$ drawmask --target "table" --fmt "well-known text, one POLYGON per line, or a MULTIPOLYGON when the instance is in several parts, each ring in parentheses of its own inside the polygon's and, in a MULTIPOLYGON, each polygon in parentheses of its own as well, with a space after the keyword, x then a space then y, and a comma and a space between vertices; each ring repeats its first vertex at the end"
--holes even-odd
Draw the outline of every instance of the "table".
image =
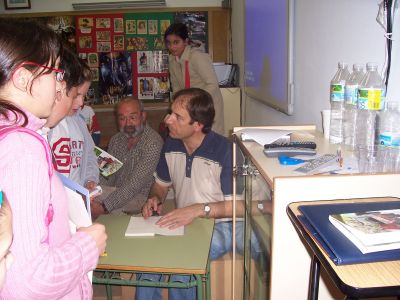
POLYGON ((398 198, 371 198, 367 199, 355 199, 341 200, 319 201, 310 201, 290 203, 287 207, 287 213, 296 230, 312 252, 313 258, 311 262, 311 267, 308 299, 318 299, 318 292, 320 269, 321 263, 338 288, 347 296, 347 299, 354 299, 366 297, 400 296, 400 260, 390 261, 344 265, 335 265, 325 253, 323 249, 318 244, 316 240, 303 225, 299 219, 301 213, 297 208, 302 205, 308 205, 342 203, 354 203, 384 201, 398 201, 398 198))
POLYGON ((124 235, 131 216, 102 215, 97 222, 105 225, 108 236, 106 251, 107 255, 99 259, 95 274, 101 273, 102 277, 93 276, 93 284, 106 284, 107 298, 112 300, 111 285, 168 287, 186 288, 197 286, 197 299, 204 299, 203 283, 206 291, 206 299, 210 299, 209 254, 214 224, 214 220, 198 218, 192 224, 185 226, 185 234, 181 236, 128 237, 124 235), (136 273, 155 273, 167 275, 179 274, 184 275, 192 275, 195 279, 187 283, 162 281, 156 282, 136 280, 136 273), (120 273, 131 274, 130 278, 121 278, 120 273))

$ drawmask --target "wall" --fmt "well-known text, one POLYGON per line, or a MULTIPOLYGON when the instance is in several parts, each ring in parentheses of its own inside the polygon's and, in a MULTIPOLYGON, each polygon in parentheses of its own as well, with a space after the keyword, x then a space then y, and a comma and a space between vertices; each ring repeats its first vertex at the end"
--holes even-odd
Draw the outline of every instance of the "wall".
MULTIPOLYGON (((110 0, 31 0, 31 9, 7 10, 4 9, 4 1, 0 1, 0 13, 37 13, 46 12, 69 11, 73 11, 72 7, 72 3, 76 3, 83 2, 81 3, 98 2, 110 2, 110 0)), ((166 0, 167 6, 165 7, 221 7, 221 0, 199 0, 195 1, 179 0, 166 0)))
MULTIPOLYGON (((271 125, 294 124, 316 124, 321 130, 321 111, 329 107, 329 83, 337 68, 337 61, 345 61, 351 64, 355 62, 365 63, 369 61, 376 61, 382 68, 385 58, 385 42, 382 27, 375 21, 380 0, 295 0, 294 43, 294 71, 295 93, 294 97, 295 107, 293 116, 288 116, 274 110, 262 103, 250 98, 243 94, 244 104, 242 117, 244 125, 271 125)), ((232 22, 234 62, 240 64, 243 73, 243 26, 244 22, 243 9, 244 0, 235 0, 232 9, 232 22)), ((260 30, 260 38, 262 38, 262 30, 260 30)))

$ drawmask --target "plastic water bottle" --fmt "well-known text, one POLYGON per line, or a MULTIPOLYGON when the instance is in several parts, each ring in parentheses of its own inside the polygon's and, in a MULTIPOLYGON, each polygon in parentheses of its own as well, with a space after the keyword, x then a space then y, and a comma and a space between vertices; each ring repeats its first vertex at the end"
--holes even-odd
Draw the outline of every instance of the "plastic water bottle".
POLYGON ((386 110, 379 113, 379 120, 380 118, 379 127, 379 143, 381 146, 394 147, 400 147, 400 102, 396 102, 390 101, 392 102, 387 102, 386 106, 386 110))
POLYGON ((330 134, 329 139, 330 143, 342 143, 343 139, 343 126, 344 102, 344 98, 345 84, 350 75, 347 63, 339 62, 338 65, 338 69, 335 75, 331 81, 330 88, 331 115, 330 122, 330 134))
POLYGON ((358 92, 359 86, 365 74, 363 68, 363 64, 354 64, 352 73, 346 82, 344 95, 345 99, 345 107, 343 124, 343 128, 344 144, 350 148, 350 149, 354 149, 355 145, 355 134, 357 115, 358 92))
POLYGON ((381 77, 377 70, 377 63, 367 63, 367 71, 359 87, 358 107, 358 111, 356 129, 356 147, 372 147, 377 143, 376 134, 378 128, 377 123, 378 122, 377 113, 384 108, 385 94, 385 88, 381 77))

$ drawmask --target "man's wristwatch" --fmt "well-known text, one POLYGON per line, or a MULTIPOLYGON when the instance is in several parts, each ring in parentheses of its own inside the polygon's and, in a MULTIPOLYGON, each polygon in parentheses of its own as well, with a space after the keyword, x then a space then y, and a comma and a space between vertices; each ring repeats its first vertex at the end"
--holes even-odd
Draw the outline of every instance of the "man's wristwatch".
POLYGON ((204 204, 204 208, 203 208, 205 215, 206 219, 207 217, 208 219, 210 214, 211 208, 208 204, 204 204))

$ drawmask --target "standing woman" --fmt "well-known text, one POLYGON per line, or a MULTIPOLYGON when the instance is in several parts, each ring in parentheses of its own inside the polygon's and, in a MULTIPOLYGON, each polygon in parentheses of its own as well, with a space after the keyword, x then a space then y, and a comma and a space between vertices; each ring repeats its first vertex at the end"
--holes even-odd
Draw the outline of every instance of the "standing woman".
POLYGON ((47 142, 35 132, 44 125, 51 112, 63 78, 63 71, 59 69, 60 44, 58 38, 52 30, 33 21, 0 18, 0 175, 0 185, 7 196, 13 215, 13 240, 10 250, 14 257, 14 262, 8 271, 5 284, 0 292, 0 299, 92 299, 92 287, 86 273, 95 268, 100 254, 104 251, 106 238, 104 226, 97 224, 80 229, 72 236, 69 230, 67 197, 63 186, 58 177, 53 171, 50 151, 47 142), (11 127, 18 129, 5 134, 5 130, 11 127))
POLYGON ((185 24, 179 23, 173 23, 166 29, 164 36, 166 46, 170 52, 169 59, 169 70, 172 89, 173 93, 183 89, 191 87, 200 88, 210 93, 213 99, 215 111, 215 120, 212 127, 212 130, 224 136, 224 114, 223 99, 219 87, 218 80, 216 75, 209 55, 196 48, 189 46, 188 30, 185 24))

